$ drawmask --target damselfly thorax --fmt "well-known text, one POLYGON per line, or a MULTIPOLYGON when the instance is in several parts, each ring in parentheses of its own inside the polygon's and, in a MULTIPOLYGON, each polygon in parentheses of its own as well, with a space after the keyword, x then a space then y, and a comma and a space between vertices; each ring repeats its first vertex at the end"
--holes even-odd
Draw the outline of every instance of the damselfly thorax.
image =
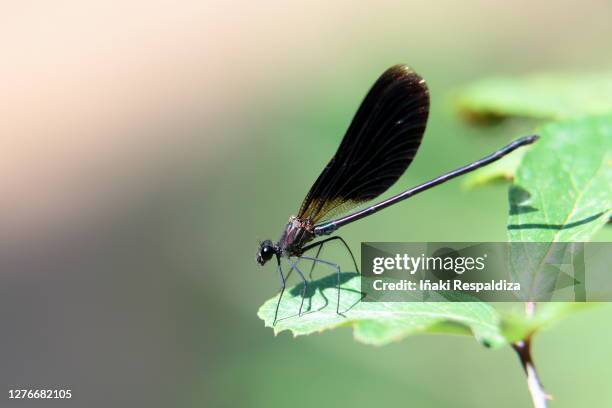
POLYGON ((314 224, 309 219, 305 220, 302 220, 295 216, 291 216, 277 244, 282 256, 288 257, 295 256, 301 256, 305 245, 310 242, 315 238, 314 229, 314 224))

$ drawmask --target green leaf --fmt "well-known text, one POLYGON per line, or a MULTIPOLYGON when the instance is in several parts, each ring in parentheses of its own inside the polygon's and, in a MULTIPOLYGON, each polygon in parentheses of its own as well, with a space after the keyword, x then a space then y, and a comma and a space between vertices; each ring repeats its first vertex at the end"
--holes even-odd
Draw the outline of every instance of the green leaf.
POLYGON ((356 274, 343 273, 340 295, 340 311, 345 317, 336 314, 337 297, 336 276, 332 275, 308 284, 302 317, 297 315, 301 302, 302 284, 286 291, 282 299, 276 324, 273 326, 276 305, 278 300, 278 296, 266 301, 259 310, 258 315, 264 321, 267 327, 273 327, 275 334, 286 330, 292 332, 294 336, 305 335, 345 326, 353 327, 355 338, 361 342, 373 345, 381 345, 400 340, 408 335, 422 333, 471 334, 485 346, 496 347, 506 344, 499 325, 499 315, 493 307, 485 303, 476 302, 464 303, 433 302, 425 303, 418 301, 406 303, 392 302, 361 302, 360 276, 356 274))
POLYGON ((587 241, 609 220, 612 204, 612 116, 604 116, 552 123, 543 127, 539 133, 542 138, 525 155, 516 175, 515 181, 510 191, 510 212, 508 230, 509 241, 524 242, 576 242, 587 241))
MULTIPOLYGON (((510 269, 523 285, 528 285, 531 294, 551 293, 562 277, 559 270, 548 265, 547 259, 557 257, 565 244, 553 244, 588 241, 609 220, 612 202, 612 117, 606 116, 551 123, 541 129, 542 139, 526 153, 518 170, 509 194, 510 208, 508 227, 508 239, 513 242, 539 242, 544 244, 530 247, 526 250, 519 249, 510 252, 510 269)), ((521 339, 548 323, 559 319, 572 311, 582 309, 586 304, 558 303, 538 303, 535 316, 530 317, 520 314, 504 318, 502 323, 504 334, 510 342, 521 339)))
POLYGON ((465 88, 458 98, 457 103, 459 109, 469 119, 473 119, 478 121, 512 116, 529 117, 541 119, 559 119, 612 113, 612 72, 605 72, 597 74, 574 74, 546 73, 511 78, 505 77, 492 78, 476 82, 465 88))
POLYGON ((464 180, 463 187, 467 189, 471 189, 496 182, 505 181, 511 181, 522 160, 522 159, 528 148, 526 147, 517 150, 511 154, 487 166, 481 168, 467 175, 464 180))

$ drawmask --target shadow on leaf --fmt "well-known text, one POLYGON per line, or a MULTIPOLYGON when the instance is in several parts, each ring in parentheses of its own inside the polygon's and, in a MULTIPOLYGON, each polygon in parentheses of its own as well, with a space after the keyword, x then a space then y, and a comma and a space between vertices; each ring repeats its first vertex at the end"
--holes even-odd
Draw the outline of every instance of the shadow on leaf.
POLYGON ((538 229, 555 230, 563 230, 573 228, 582 225, 586 224, 595 220, 602 216, 605 212, 601 212, 577 221, 571 223, 563 224, 549 224, 539 223, 517 224, 512 224, 507 226, 508 231, 509 230, 538 229))
MULTIPOLYGON (((330 302, 323 290, 332 288, 336 290, 337 284, 337 274, 332 274, 318 280, 308 282, 304 296, 307 301, 303 314, 313 313, 327 308, 330 302), (324 302, 324 304, 316 310, 312 310, 312 300, 318 291, 324 302)), ((355 293, 360 295, 359 299, 352 304, 347 309, 340 311, 344 313, 349 311, 363 299, 365 295, 360 291, 354 289, 343 287, 349 281, 360 276, 358 273, 350 272, 342 272, 340 275, 340 293, 344 292, 355 293)), ((290 289, 289 294, 293 297, 301 297, 304 286, 303 282, 290 289)), ((278 320, 278 321, 297 316, 297 314, 294 316, 288 316, 278 320)))
POLYGON ((510 215, 516 215, 534 212, 539 210, 536 208, 526 204, 529 200, 531 198, 531 194, 525 189, 519 186, 514 185, 510 187, 509 193, 510 215))

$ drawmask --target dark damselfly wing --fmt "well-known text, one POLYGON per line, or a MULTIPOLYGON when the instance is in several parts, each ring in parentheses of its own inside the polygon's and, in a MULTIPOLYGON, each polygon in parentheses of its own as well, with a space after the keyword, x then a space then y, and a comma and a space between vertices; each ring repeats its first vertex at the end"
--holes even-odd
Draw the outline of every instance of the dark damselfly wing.
POLYGON ((346 133, 337 151, 314 183, 302 204, 297 217, 302 220, 309 220, 314 224, 327 220, 346 213, 351 209, 375 198, 384 192, 397 181, 407 168, 416 154, 426 127, 429 109, 429 92, 424 80, 406 65, 395 65, 383 73, 370 90, 361 104, 346 133))

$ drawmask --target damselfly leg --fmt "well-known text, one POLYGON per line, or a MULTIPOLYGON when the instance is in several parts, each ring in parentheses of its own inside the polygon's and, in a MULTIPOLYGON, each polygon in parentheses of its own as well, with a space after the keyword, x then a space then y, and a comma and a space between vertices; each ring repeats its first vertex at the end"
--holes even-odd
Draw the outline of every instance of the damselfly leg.
POLYGON ((277 258, 278 266, 278 271, 280 276, 281 282, 281 288, 275 310, 273 325, 274 326, 278 320, 278 313, 283 295, 286 287, 286 283, 292 271, 296 270, 300 276, 303 282, 302 294, 302 298, 298 314, 298 316, 301 316, 303 306, 307 288, 308 284, 306 279, 304 275, 301 271, 297 266, 300 258, 299 257, 294 263, 290 259, 286 259, 290 266, 290 269, 286 276, 283 273, 280 260, 280 257, 277 258))
POLYGON ((300 258, 310 260, 316 263, 321 263, 330 266, 336 270, 337 278, 337 311, 336 309, 337 314, 342 316, 345 317, 340 311, 340 275, 341 271, 339 266, 338 265, 328 261, 316 258, 309 257, 305 256, 303 256, 300 258))
MULTIPOLYGON (((308 245, 303 248, 303 252, 313 249, 318 247, 317 252, 314 258, 318 259, 324 245, 329 242, 339 240, 343 245, 348 252, 353 262, 356 272, 360 275, 360 271, 356 261, 355 257, 350 248, 344 239, 340 236, 333 236, 314 243, 308 245)), ((312 281, 312 273, 317 262, 313 262, 310 270, 309 277, 312 281)))
POLYGON ((283 273, 279 256, 277 256, 277 268, 280 276, 281 282, 281 286, 278 300, 276 305, 273 326, 275 325, 277 320, 280 303, 286 287, 286 279, 283 273))
POLYGON ((289 278, 293 270, 296 270, 303 282, 302 294, 302 298, 298 314, 298 316, 301 316, 307 288, 308 282, 303 273, 298 267, 299 261, 303 259, 312 261, 309 278, 312 282, 312 274, 317 263, 325 264, 331 267, 336 271, 337 279, 336 285, 337 291, 337 314, 344 316, 340 311, 340 300, 341 270, 337 264, 324 260, 319 257, 322 250, 323 246, 331 241, 340 241, 349 254, 353 263, 355 269, 358 274, 360 273, 354 254, 344 239, 339 236, 333 236, 311 244, 303 248, 303 252, 309 251, 316 248, 317 250, 315 257, 311 257, 302 255, 294 262, 288 259, 290 268, 285 277, 279 264, 279 272, 282 284, 276 308, 273 326, 276 322, 281 300, 286 286, 286 282, 289 278))
POLYGON ((301 271, 297 266, 298 261, 299 263, 299 257, 294 264, 291 260, 287 258, 288 264, 289 262, 291 266, 291 270, 295 269, 297 271, 301 278, 303 282, 302 295, 301 293, 302 298, 299 309, 298 316, 301 316, 303 306, 307 288, 307 281, 305 277, 301 271))

